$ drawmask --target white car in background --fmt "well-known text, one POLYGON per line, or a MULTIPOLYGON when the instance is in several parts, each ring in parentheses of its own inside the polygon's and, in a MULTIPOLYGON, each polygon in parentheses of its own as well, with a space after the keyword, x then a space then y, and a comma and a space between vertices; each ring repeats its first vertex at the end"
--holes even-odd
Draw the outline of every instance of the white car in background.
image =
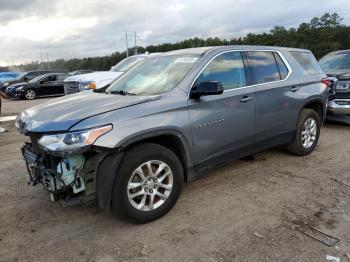
POLYGON ((73 94, 78 92, 102 88, 109 84, 131 68, 146 58, 150 54, 145 54, 141 55, 136 55, 126 58, 117 64, 116 66, 112 67, 110 71, 99 71, 91 73, 79 75, 74 75, 69 77, 64 80, 64 87, 65 95, 73 94))

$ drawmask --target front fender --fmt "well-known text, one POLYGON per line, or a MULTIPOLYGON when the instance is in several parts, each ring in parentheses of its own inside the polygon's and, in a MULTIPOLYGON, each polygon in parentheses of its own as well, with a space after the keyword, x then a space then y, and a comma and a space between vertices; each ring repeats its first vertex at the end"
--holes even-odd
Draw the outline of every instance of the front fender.
POLYGON ((111 199, 114 186, 118 170, 119 164, 124 155, 124 152, 116 152, 118 153, 113 153, 106 156, 105 158, 100 164, 97 171, 96 186, 96 193, 97 203, 98 207, 104 210, 108 213, 110 209, 111 199))

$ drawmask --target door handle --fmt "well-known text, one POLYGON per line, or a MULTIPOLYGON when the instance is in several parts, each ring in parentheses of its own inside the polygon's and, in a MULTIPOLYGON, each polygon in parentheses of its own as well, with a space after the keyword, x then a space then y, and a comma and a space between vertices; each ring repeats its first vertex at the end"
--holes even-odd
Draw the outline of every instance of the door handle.
POLYGON ((245 103, 253 99, 253 97, 251 96, 243 96, 240 100, 240 102, 245 103))
POLYGON ((290 90, 291 92, 295 92, 299 90, 299 87, 293 86, 290 90))

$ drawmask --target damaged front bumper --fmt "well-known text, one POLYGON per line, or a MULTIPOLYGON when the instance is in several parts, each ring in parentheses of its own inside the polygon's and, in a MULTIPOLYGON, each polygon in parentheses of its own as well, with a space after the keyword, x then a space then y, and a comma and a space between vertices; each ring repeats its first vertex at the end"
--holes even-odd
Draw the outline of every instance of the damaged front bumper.
POLYGON ((51 154, 49 151, 39 148, 31 143, 26 143, 22 148, 22 154, 26 164, 29 177, 29 184, 35 185, 42 184, 43 188, 49 192, 51 200, 54 201, 62 200, 67 204, 75 203, 88 204, 93 203, 95 199, 96 181, 96 176, 99 162, 105 157, 106 153, 89 151, 79 152, 75 151, 74 154, 51 154))

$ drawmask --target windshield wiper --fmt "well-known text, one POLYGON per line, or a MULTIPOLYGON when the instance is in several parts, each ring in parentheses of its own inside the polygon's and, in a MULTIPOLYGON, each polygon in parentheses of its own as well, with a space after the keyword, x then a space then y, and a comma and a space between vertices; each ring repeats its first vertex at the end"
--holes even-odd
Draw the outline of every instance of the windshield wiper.
POLYGON ((114 94, 127 95, 135 96, 137 94, 128 92, 121 90, 117 90, 115 91, 110 91, 111 94, 114 94))
POLYGON ((106 90, 110 85, 111 84, 107 84, 107 85, 103 87, 98 89, 94 89, 93 92, 98 93, 104 93, 106 90))

